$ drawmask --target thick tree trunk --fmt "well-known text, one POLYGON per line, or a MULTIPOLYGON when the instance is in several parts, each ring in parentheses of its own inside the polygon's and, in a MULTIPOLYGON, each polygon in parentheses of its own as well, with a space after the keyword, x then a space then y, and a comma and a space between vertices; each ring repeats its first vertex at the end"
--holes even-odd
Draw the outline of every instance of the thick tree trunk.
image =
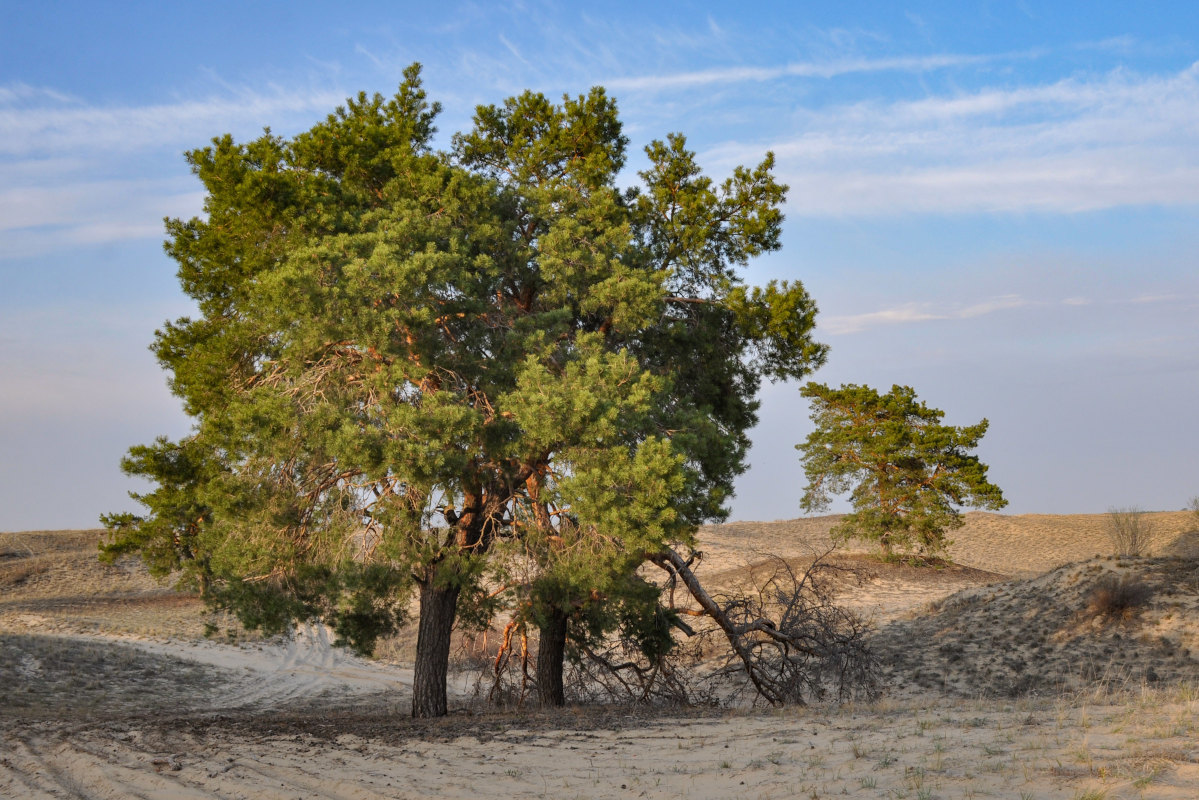
POLYGON ((563 706, 565 702, 563 679, 563 670, 567 629, 567 614, 563 611, 554 608, 547 623, 540 631, 536 669, 539 698, 543 706, 563 706))
POLYGON ((448 709, 446 689, 451 636, 460 589, 456 587, 437 587, 431 577, 421 585, 417 648, 414 675, 412 716, 418 718, 446 716, 448 709))

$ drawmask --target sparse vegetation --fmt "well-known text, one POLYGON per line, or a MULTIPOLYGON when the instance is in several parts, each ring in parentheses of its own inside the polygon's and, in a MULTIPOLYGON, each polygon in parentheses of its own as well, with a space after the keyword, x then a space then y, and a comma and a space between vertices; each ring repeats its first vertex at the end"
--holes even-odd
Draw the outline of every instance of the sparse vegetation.
POLYGON ((166 707, 182 708, 200 701, 218 685, 234 681, 234 676, 218 669, 145 652, 117 642, 72 640, 60 636, 0 633, 0 687, 0 716, 16 715, 22 718, 61 718, 64 699, 69 702, 72 714, 109 716, 152 711, 166 707))
POLYGON ((0 590, 8 590, 21 585, 33 577, 44 574, 49 571, 51 562, 48 558, 34 557, 19 557, 17 553, 0 551, 0 590))
POLYGON ((18 632, 158 636, 186 639, 201 639, 205 624, 236 624, 232 618, 206 613, 202 602, 193 594, 176 592, 160 584, 137 559, 125 557, 104 564, 95 557, 102 531, 42 531, 0 534, 0 551, 9 554, 0 558, 0 633, 11 626, 15 617, 26 619, 26 624, 15 627, 18 632))

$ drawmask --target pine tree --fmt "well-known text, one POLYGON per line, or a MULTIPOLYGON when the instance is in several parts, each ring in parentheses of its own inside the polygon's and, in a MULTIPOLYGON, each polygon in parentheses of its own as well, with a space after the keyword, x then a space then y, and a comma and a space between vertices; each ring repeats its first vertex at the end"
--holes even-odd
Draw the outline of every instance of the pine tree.
POLYGON ((920 403, 911 387, 895 386, 885 396, 866 386, 848 384, 836 389, 809 382, 800 393, 812 401, 812 419, 817 427, 799 446, 808 483, 801 505, 808 512, 827 509, 832 496, 849 491, 854 510, 834 528, 834 535, 877 541, 888 558, 897 551, 914 550, 921 555, 938 556, 949 544, 944 534, 965 524, 956 507, 965 505, 996 510, 1007 505, 1000 489, 987 481, 987 466, 968 451, 975 449, 989 426, 986 419, 971 427, 942 426, 943 412, 920 403))
POLYGON ((158 481, 145 517, 113 517, 109 550, 152 549, 190 520, 191 553, 202 556, 215 598, 252 624, 280 627, 305 616, 324 618, 350 643, 365 649, 400 624, 408 590, 420 599, 413 714, 444 715, 450 633, 459 610, 485 616, 483 585, 514 547, 528 553, 538 568, 514 595, 544 632, 546 702, 558 702, 565 623, 588 616, 587 604, 622 603, 636 566, 671 542, 689 542, 700 522, 720 517, 744 458, 761 378, 801 377, 824 360, 825 349, 811 340, 815 306, 798 283, 746 289, 736 272, 752 256, 777 247, 784 188, 771 177, 771 158, 717 186, 702 176, 680 136, 652 144, 642 191, 617 188, 627 145, 613 101, 599 88, 557 105, 532 92, 477 111, 473 131, 454 137, 451 154, 431 150, 437 104, 428 103, 414 65, 393 100, 360 95, 314 128, 289 140, 267 134, 242 146, 225 137, 187 156, 207 189, 206 218, 168 221, 168 250, 202 315, 168 324, 156 337, 155 349, 196 427, 185 443, 158 442, 162 451, 185 447, 198 464, 180 493, 149 460, 127 460, 126 470, 158 481))

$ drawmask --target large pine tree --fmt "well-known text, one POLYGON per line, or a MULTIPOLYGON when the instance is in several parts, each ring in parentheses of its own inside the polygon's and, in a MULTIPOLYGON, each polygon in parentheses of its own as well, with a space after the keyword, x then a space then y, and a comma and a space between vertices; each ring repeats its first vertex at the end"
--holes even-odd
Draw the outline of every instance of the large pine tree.
POLYGON ((543 701, 562 702, 561 663, 568 625, 592 604, 633 602, 636 566, 671 542, 688 543, 700 522, 720 518, 744 460, 762 378, 799 378, 824 361, 825 349, 811 340, 815 307, 798 282, 749 290, 737 273, 753 256, 777 248, 785 189, 771 175, 772 158, 717 185, 702 175, 681 136, 651 144, 640 188, 618 189, 626 145, 614 102, 600 90, 555 104, 532 92, 477 111, 473 130, 454 137, 451 153, 433 152, 434 115, 413 65, 393 100, 361 95, 304 134, 236 144, 227 136, 187 155, 207 192, 204 218, 168 221, 167 249, 200 313, 159 330, 154 348, 196 425, 189 439, 132 449, 124 468, 158 483, 142 500, 148 515, 110 515, 110 553, 138 548, 165 567, 189 564, 215 598, 252 624, 280 627, 296 617, 320 617, 362 649, 400 623, 407 593, 414 587, 420 600, 413 714, 443 715, 451 629, 460 606, 476 602, 497 556, 519 549, 534 568, 511 594, 517 611, 542 629, 539 674, 543 701))

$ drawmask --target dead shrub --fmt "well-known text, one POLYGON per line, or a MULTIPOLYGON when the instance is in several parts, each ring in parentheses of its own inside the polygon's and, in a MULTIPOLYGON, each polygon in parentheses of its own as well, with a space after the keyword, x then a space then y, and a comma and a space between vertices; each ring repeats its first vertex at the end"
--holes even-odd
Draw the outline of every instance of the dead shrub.
POLYGON ((1106 524, 1107 533, 1116 551, 1117 556, 1138 556, 1147 555, 1157 535, 1156 525, 1143 509, 1135 507, 1109 509, 1106 524))
MULTIPOLYGON (((845 569, 827 562, 828 552, 796 565, 776 555, 758 554, 760 558, 733 587, 708 594, 691 568, 698 556, 687 559, 670 550, 653 560, 668 576, 662 591, 663 606, 675 610, 675 590, 681 582, 700 609, 690 608, 673 623, 685 634, 669 651, 649 658, 633 638, 617 633, 596 641, 573 640, 568 647, 565 681, 576 703, 632 703, 674 707, 732 706, 744 700, 773 706, 802 705, 829 699, 844 701, 877 697, 880 664, 867 643, 868 624, 854 613, 834 604, 835 587, 846 580, 845 569)), ((529 660, 537 648, 523 641, 514 644, 521 631, 512 630, 513 646, 506 646, 484 674, 479 694, 500 705, 520 705, 531 694, 529 660)))
POLYGON ((1119 578, 1113 575, 1107 575, 1097 581, 1088 596, 1087 612, 1091 616, 1126 621, 1132 619, 1152 599, 1153 593, 1152 588, 1142 580, 1131 576, 1119 578))
POLYGON ((855 614, 833 603, 836 572, 842 569, 827 562, 831 550, 815 557, 809 565, 797 567, 779 556, 760 554, 763 559, 750 570, 749 580, 728 591, 710 594, 702 587, 690 566, 694 558, 686 560, 671 550, 654 561, 669 573, 671 586, 679 579, 715 626, 704 633, 709 637, 724 639, 723 655, 708 664, 710 678, 736 687, 721 693, 733 700, 741 692, 749 692, 755 701, 774 706, 801 705, 832 695, 841 701, 874 696, 877 690, 878 662, 867 643, 868 624, 855 614))

